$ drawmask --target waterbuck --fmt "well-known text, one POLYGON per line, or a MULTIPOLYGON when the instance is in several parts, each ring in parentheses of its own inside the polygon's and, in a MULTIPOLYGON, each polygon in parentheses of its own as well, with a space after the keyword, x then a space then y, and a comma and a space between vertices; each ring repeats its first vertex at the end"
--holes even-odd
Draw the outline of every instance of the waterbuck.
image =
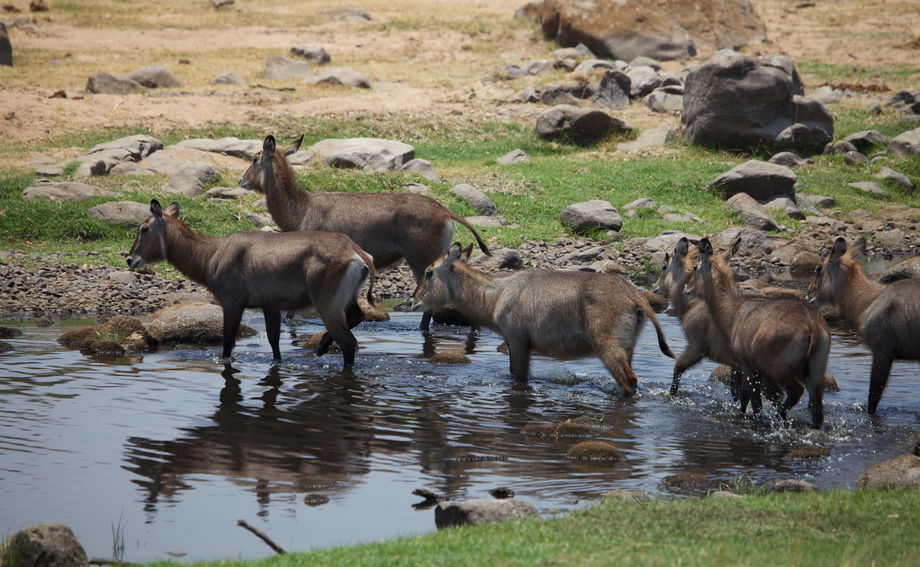
POLYGON ((650 319, 655 327, 661 352, 673 358, 660 326, 647 300, 632 284, 615 275, 574 271, 528 270, 500 276, 491 275, 470 267, 466 262, 473 245, 464 250, 455 242, 447 253, 428 267, 414 294, 416 307, 438 310, 453 305, 473 323, 491 328, 499 333, 507 343, 510 356, 510 370, 516 381, 528 380, 531 351, 568 357, 597 356, 628 396, 636 392, 637 380, 631 366, 634 347, 645 320, 650 319))
POLYGON ((179 217, 179 204, 174 202, 164 210, 155 198, 150 205, 151 216, 141 226, 127 260, 128 265, 133 271, 156 261, 167 260, 189 278, 206 286, 223 308, 223 359, 231 356, 244 308, 262 308, 267 334, 275 362, 282 360, 279 347, 281 311, 315 307, 326 328, 328 337, 316 352, 322 355, 333 339, 341 346, 346 367, 353 365, 358 343, 350 330, 365 318, 357 302, 357 294, 364 282, 371 277, 367 300, 371 302, 374 272, 372 258, 344 234, 309 231, 282 233, 243 231, 219 238, 206 237, 189 228, 179 217))
MULTIPOLYGON (((691 264, 695 266, 697 249, 690 251, 687 238, 680 238, 672 255, 666 255, 665 264, 654 289, 655 292, 668 298, 673 312, 679 319, 687 340, 687 347, 675 361, 670 391, 671 395, 677 394, 682 374, 705 358, 733 367, 731 385, 735 391, 742 385, 741 373, 727 340, 715 324, 705 302, 697 297, 690 298, 684 289, 693 271, 691 264)), ((726 261, 736 248, 734 247, 726 254, 726 261)))
MULTIPOLYGON (((488 247, 470 224, 430 197, 411 193, 374 193, 310 192, 296 184, 294 172, 286 157, 299 149, 303 136, 284 149, 277 148, 274 136, 266 136, 261 153, 256 155, 238 183, 241 187, 265 192, 269 212, 282 231, 313 230, 340 232, 346 234, 373 257, 376 269, 380 271, 405 258, 418 284, 427 266, 447 251, 453 236, 454 222, 458 222, 470 230, 484 253, 489 254, 488 247)), ((427 331, 432 313, 426 311, 419 326, 427 331)))
POLYGON ((745 381, 742 391, 742 409, 746 404, 746 395, 752 396, 757 411, 762 387, 768 398, 777 398, 780 390, 785 390, 786 398, 779 407, 779 415, 785 421, 788 410, 794 407, 807 387, 812 428, 820 428, 823 422, 823 403, 824 375, 830 348, 830 332, 827 324, 814 307, 802 300, 790 298, 769 299, 745 297, 735 281, 729 265, 722 255, 713 255, 713 249, 708 239, 702 239, 699 244, 699 263, 697 270, 706 304, 713 323, 728 340, 729 345, 745 381))
POLYGON ((808 290, 807 298, 814 304, 831 303, 835 305, 842 316, 856 328, 872 352, 872 363, 867 410, 871 414, 875 413, 888 380, 893 359, 920 360, 920 280, 911 279, 882 284, 869 278, 859 263, 854 260, 855 249, 859 249, 861 242, 848 249, 845 239, 837 238, 828 257, 817 267, 815 277, 808 290))

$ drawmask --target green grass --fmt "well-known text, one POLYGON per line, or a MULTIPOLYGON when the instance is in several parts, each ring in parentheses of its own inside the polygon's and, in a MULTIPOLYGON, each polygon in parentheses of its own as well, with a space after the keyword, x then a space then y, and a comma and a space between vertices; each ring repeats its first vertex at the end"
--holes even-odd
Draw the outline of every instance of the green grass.
MULTIPOLYGON (((380 543, 296 553, 253 561, 219 561, 194 564, 211 567, 249 566, 284 567, 297 565, 348 566, 459 566, 480 565, 511 566, 674 565, 688 566, 749 565, 821 566, 916 565, 916 534, 920 532, 920 492, 916 491, 850 491, 798 494, 753 494, 740 500, 696 498, 629 503, 612 500, 563 518, 521 521, 474 527, 448 529, 418 537, 406 537, 380 543)), ((156 563, 161 567, 175 563, 156 563)))
MULTIPOLYGON (((668 222, 652 211, 642 211, 636 219, 625 219, 621 234, 626 238, 655 235, 670 228, 707 236, 741 222, 725 208, 723 199, 705 189, 708 182, 751 156, 696 148, 675 141, 660 155, 639 157, 614 152, 617 139, 606 140, 591 148, 539 140, 528 125, 492 122, 472 123, 462 117, 393 120, 372 117, 361 120, 311 120, 257 128, 250 125, 216 125, 200 129, 180 128, 156 135, 167 145, 186 138, 260 138, 271 131, 283 143, 304 134, 304 148, 326 137, 377 137, 407 141, 416 148, 416 156, 432 161, 444 181, 431 183, 413 174, 394 172, 373 173, 334 169, 316 163, 298 173, 299 184, 312 190, 359 192, 400 191, 405 183, 418 180, 432 188, 433 196, 459 215, 475 214, 466 202, 448 192, 456 183, 470 183, 488 194, 511 226, 479 229, 480 233, 501 245, 516 246, 525 240, 551 241, 569 234, 559 222, 559 213, 571 203, 600 198, 619 208, 641 196, 704 219, 699 223, 668 222), (494 160, 515 148, 523 149, 532 158, 529 163, 501 167, 494 160)), ((133 200, 147 204, 152 197, 166 203, 174 199, 159 189, 166 176, 112 176, 76 179, 72 165, 60 179, 88 181, 118 195, 76 203, 55 203, 39 200, 23 201, 20 192, 36 179, 25 169, 0 170, 0 239, 5 247, 76 254, 87 250, 101 253, 88 261, 120 265, 135 236, 135 230, 105 225, 88 218, 87 209, 106 200, 133 200)), ((885 164, 915 179, 920 178, 920 161, 913 159, 887 159, 881 164, 846 166, 839 156, 815 156, 810 164, 796 169, 800 191, 834 196, 843 214, 860 208, 873 213, 897 203, 919 206, 918 196, 907 193, 890 182, 881 182, 892 194, 888 197, 872 197, 847 186, 849 182, 869 180, 885 164)), ((253 227, 245 217, 256 197, 212 203, 205 197, 179 198, 185 220, 196 230, 214 237, 253 227)), ((839 104, 834 110, 841 128, 836 140, 856 130, 874 128, 892 136, 908 128, 891 115, 877 116, 839 104)), ((145 130, 103 129, 57 136, 41 146, 68 149, 72 156, 99 143, 145 130)), ((13 156, 41 150, 37 141, 1 150, 13 156)), ((238 172, 225 170, 217 185, 236 185, 238 172)), ((796 231, 800 223, 784 217, 777 220, 796 231)), ((472 241, 464 228, 458 228, 457 238, 472 241)), ((604 234, 592 234, 603 241, 604 234)))

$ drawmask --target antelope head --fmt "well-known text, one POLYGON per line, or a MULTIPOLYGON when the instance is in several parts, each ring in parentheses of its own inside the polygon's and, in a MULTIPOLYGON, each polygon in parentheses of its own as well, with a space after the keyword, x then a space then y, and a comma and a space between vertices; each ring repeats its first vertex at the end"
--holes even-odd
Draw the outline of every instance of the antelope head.
POLYGON ((413 310, 423 309, 437 311, 442 310, 451 305, 451 289, 456 277, 454 273, 456 262, 465 263, 471 253, 473 245, 471 244, 464 249, 460 243, 456 242, 450 248, 447 253, 429 266, 420 280, 413 295, 414 300, 412 306, 413 310))
POLYGON ((814 305, 830 303, 839 295, 845 283, 859 267, 854 257, 865 252, 865 239, 860 239, 849 249, 844 238, 838 237, 834 243, 830 253, 824 261, 815 268, 815 277, 810 284, 805 299, 814 305))
POLYGON ((152 199, 150 206, 151 216, 141 224, 136 238, 127 259, 127 263, 130 269, 137 270, 149 263, 154 263, 165 259, 167 255, 167 242, 166 238, 167 222, 166 217, 179 219, 179 204, 175 202, 171 203, 164 212, 158 200, 152 199))
POLYGON ((688 278, 686 262, 689 249, 689 242, 687 238, 683 237, 678 242, 673 252, 673 255, 666 254, 660 275, 653 288, 654 293, 667 297, 672 289, 678 288, 681 292, 688 278))
MULTIPOLYGON (((248 168, 239 179, 239 186, 242 188, 263 192, 262 177, 262 173, 264 165, 262 159, 263 153, 272 156, 275 150, 275 140, 273 136, 268 136, 263 143, 263 151, 257 152, 254 156, 248 168), (271 151, 266 152, 265 148, 271 138, 271 151)), ((298 151, 303 141, 303 134, 282 150, 285 156, 290 156, 298 151)))

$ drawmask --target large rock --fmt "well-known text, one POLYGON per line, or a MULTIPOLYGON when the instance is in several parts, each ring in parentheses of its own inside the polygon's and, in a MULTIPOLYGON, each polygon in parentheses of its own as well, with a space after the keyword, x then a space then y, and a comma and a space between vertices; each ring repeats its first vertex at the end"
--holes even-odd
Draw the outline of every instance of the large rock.
POLYGON ((660 0, 653 3, 636 0, 596 0, 589 2, 578 0, 544 0, 541 20, 544 35, 549 38, 555 38, 562 47, 572 47, 582 43, 599 57, 629 61, 638 55, 660 60, 685 59, 696 55, 697 47, 707 51, 725 48, 739 48, 751 41, 764 41, 766 37, 765 27, 748 0, 732 0, 689 2, 678 0, 660 0))
POLYGON ((620 142, 616 145, 617 151, 624 152, 639 151, 654 148, 664 147, 675 135, 675 129, 668 125, 664 124, 651 129, 641 131, 634 141, 620 142))
POLYGON ((128 79, 116 77, 108 73, 101 72, 91 75, 87 80, 85 90, 90 93, 97 94, 129 94, 134 92, 141 88, 141 85, 135 81, 128 79))
POLYGON ((89 150, 85 155, 92 155, 96 153, 101 153, 112 150, 123 150, 129 153, 131 157, 131 161, 138 161, 163 148, 163 144, 159 139, 143 134, 139 134, 120 138, 111 141, 98 144, 89 150))
POLYGON ((869 467, 862 473, 857 482, 857 488, 866 489, 920 488, 920 457, 912 453, 906 453, 897 457, 869 467))
POLYGON ((309 150, 326 164, 334 167, 362 169, 368 171, 398 170, 401 166, 410 160, 414 159, 415 151, 411 145, 396 141, 374 138, 346 138, 342 139, 325 139, 311 146, 309 150))
POLYGON ((653 89, 644 99, 645 104, 652 110, 656 112, 674 114, 679 114, 683 109, 683 87, 677 86, 669 86, 653 89))
POLYGON ((13 66, 13 61, 12 46, 10 41, 6 24, 0 21, 0 65, 7 66, 13 66))
POLYGON ((345 67, 331 67, 323 70, 315 75, 307 76, 304 80, 305 83, 312 84, 325 84, 368 89, 372 88, 372 84, 369 78, 364 74, 351 68, 345 67))
POLYGON ((468 184, 459 184, 452 188, 450 192, 465 199, 475 211, 481 215, 493 215, 498 211, 491 199, 480 190, 468 184))
POLYGON ((298 56, 317 64, 322 65, 330 62, 331 58, 327 51, 322 46, 311 46, 299 45, 291 48, 290 51, 292 55, 298 56))
POLYGON ((234 137, 226 137, 218 139, 213 139, 199 138, 182 140, 166 149, 193 149, 210 152, 241 158, 247 160, 252 160, 256 154, 262 150, 263 141, 254 139, 241 139, 234 137))
POLYGON ((81 201, 100 196, 112 196, 116 194, 92 185, 76 182, 64 182, 52 183, 42 179, 38 181, 33 185, 23 190, 21 198, 26 200, 41 199, 60 202, 81 201))
MULTIPOLYGON (((145 329, 154 340, 160 343, 189 343, 218 344, 222 342, 223 324, 223 316, 222 309, 219 305, 203 303, 184 303, 168 307, 154 313, 144 325, 145 329)), ((241 325, 238 337, 247 337, 256 335, 255 330, 246 325, 241 325)))
POLYGON ((738 193, 746 193, 756 200, 763 201, 770 200, 778 196, 794 196, 795 192, 796 174, 789 168, 781 165, 755 160, 750 160, 733 168, 709 183, 706 187, 718 192, 724 196, 729 197, 738 193))
POLYGON ((81 567, 90 565, 84 549, 68 526, 60 523, 42 523, 25 528, 8 538, 0 548, 3 557, 2 566, 7 567, 81 567))
POLYGON ((622 219, 616 208, 606 201, 600 200, 590 200, 590 201, 573 204, 563 210, 560 216, 560 222, 576 232, 582 232, 595 229, 619 231, 622 226, 622 219))
POLYGON ((891 140, 889 147, 889 153, 899 157, 903 157, 920 155, 920 128, 907 131, 900 134, 891 140))
POLYGON ((166 88, 179 87, 183 85, 182 81, 175 77, 171 72, 161 65, 149 65, 137 69, 122 78, 134 81, 147 88, 166 88))
POLYGON ((568 105, 558 105, 538 115, 536 122, 535 133, 538 137, 549 140, 560 138, 578 144, 585 144, 592 143, 611 135, 628 133, 633 130, 620 120, 602 111, 568 105))
POLYGON ((313 72, 312 68, 305 62, 285 57, 277 56, 266 59, 264 74, 266 78, 276 80, 280 79, 299 78, 305 78, 311 76, 313 72))
POLYGON ((522 519, 539 515, 535 506, 531 503, 513 498, 507 499, 485 500, 472 500, 461 502, 441 502, 435 509, 435 521, 438 528, 468 525, 476 525, 522 519))
POLYGON ((822 104, 795 94, 794 76, 784 66, 762 63, 752 57, 724 49, 689 73, 685 83, 682 122, 685 137, 692 144, 726 148, 773 147, 811 154, 820 152, 833 136, 834 129, 832 116, 822 104))
POLYGON ((134 227, 139 227, 150 215, 150 205, 131 201, 110 201, 91 208, 88 212, 89 216, 93 219, 107 224, 134 227))
POLYGON ((892 181, 904 189, 912 192, 915 188, 915 184, 905 175, 886 166, 884 166, 878 172, 875 177, 879 179, 888 180, 892 181))
POLYGON ((726 206, 740 216, 747 226, 760 230, 778 230, 778 226, 769 211, 746 193, 737 193, 726 201, 726 206))

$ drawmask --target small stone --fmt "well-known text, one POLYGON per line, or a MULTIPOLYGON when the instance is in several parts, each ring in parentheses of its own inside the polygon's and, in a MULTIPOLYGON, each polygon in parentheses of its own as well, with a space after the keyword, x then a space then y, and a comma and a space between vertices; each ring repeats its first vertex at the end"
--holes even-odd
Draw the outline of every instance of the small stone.
POLYGON ((520 149, 515 149, 496 159, 496 163, 500 165, 510 165, 518 163, 525 163, 530 162, 530 159, 524 151, 520 149))
POLYGON ((799 479, 784 479, 775 482, 772 486, 771 490, 775 492, 813 492, 818 490, 815 485, 807 481, 799 479))
POLYGON ((872 182, 855 182, 853 183, 849 183, 848 186, 858 189, 864 192, 873 194, 878 195, 888 195, 888 192, 876 183, 872 182))
POLYGON ((428 362, 435 364, 466 364, 470 363, 470 359, 463 353, 454 351, 446 351, 437 353, 428 358, 428 362))
POLYGON ((625 460, 625 455, 618 449, 610 443, 602 441, 583 441, 568 449, 567 456, 571 459, 581 461, 604 462, 615 462, 625 460))

